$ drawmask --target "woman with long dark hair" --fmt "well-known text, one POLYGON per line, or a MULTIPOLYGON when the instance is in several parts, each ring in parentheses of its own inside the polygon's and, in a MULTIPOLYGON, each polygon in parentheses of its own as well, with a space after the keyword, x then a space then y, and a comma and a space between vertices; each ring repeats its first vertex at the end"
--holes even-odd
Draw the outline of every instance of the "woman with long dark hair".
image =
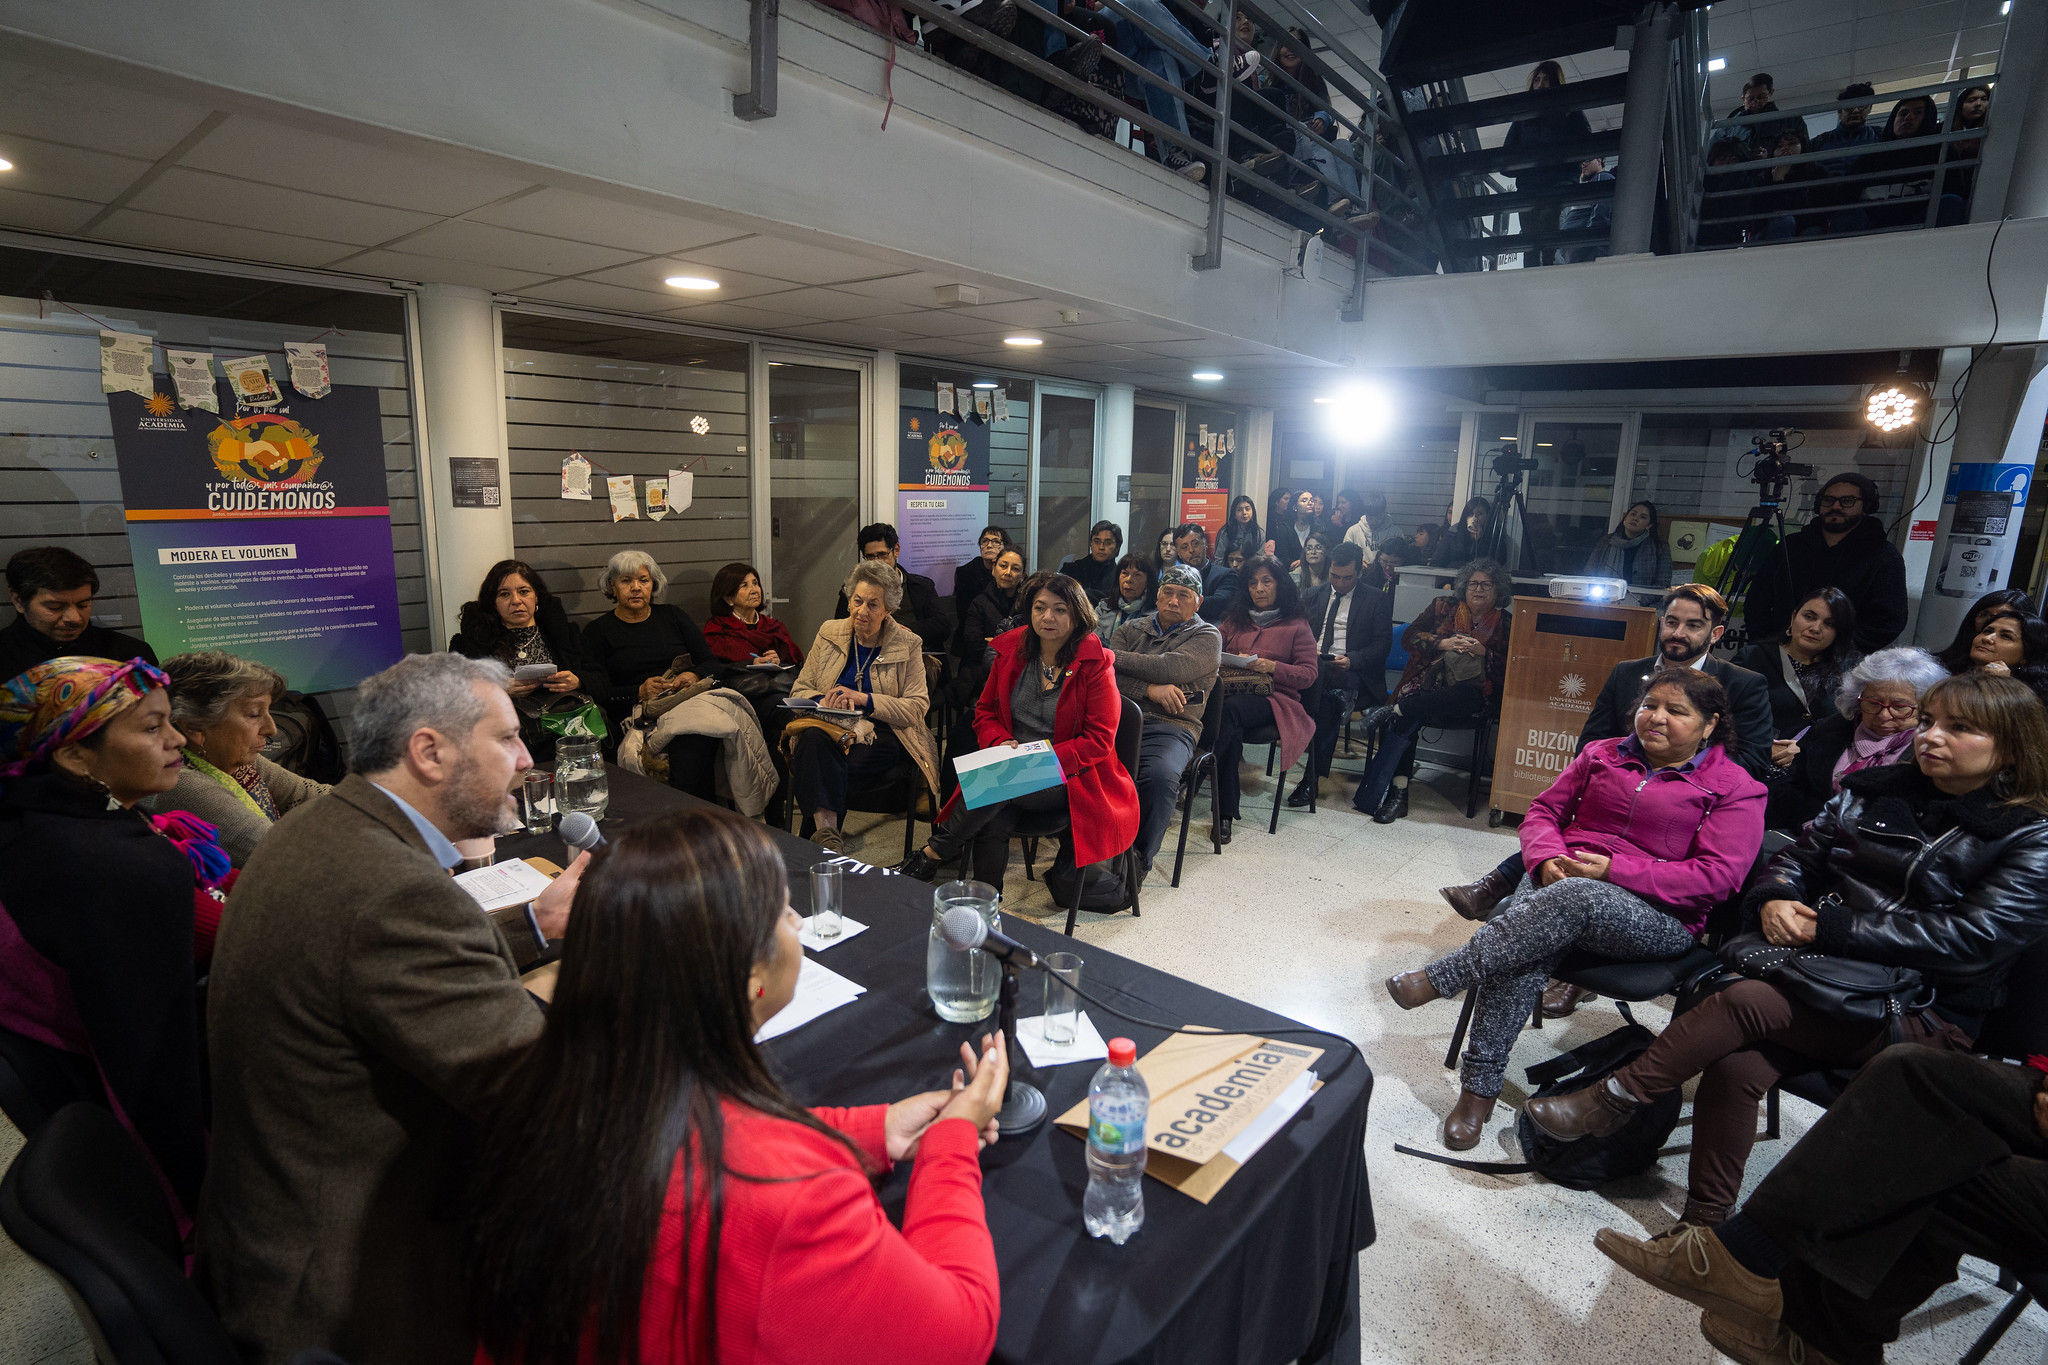
POLYGON ((1246 732, 1272 723, 1281 735, 1278 771, 1285 773, 1313 739, 1315 723, 1301 702, 1301 694, 1313 685, 1320 673, 1314 632, 1302 615, 1296 582, 1275 557, 1260 555, 1247 560, 1239 580, 1241 585, 1220 625, 1223 653, 1249 657, 1248 670, 1268 675, 1271 693, 1232 692, 1227 675, 1220 687, 1222 702, 1215 745, 1217 834, 1220 843, 1231 840, 1231 822, 1240 817, 1238 759, 1246 732))
MULTIPOLYGON (((1551 145, 1583 142, 1592 136, 1586 113, 1576 109, 1545 113, 1513 122, 1503 145, 1511 151, 1527 151, 1551 145)), ((1570 185, 1577 179, 1578 161, 1562 157, 1554 161, 1513 171, 1518 192, 1552 190, 1570 185)), ((1533 235, 1554 232, 1560 227, 1561 203, 1522 210, 1522 231, 1533 235)), ((1566 81, 1560 62, 1545 59, 1530 70, 1526 87, 1530 92, 1561 87, 1566 81)), ((1558 259, 1555 247, 1525 253, 1526 265, 1550 265, 1558 259)))
POLYGON ((911 1337, 897 1358, 963 1364, 985 1361, 996 1340, 1000 1287, 980 1193, 979 1148, 990 1141, 1009 1072, 1000 1033, 985 1038, 979 1058, 965 1043, 953 1088, 857 1109, 803 1109, 784 1091, 753 1038, 792 998, 803 957, 781 857, 763 828, 721 808, 690 808, 656 816, 618 833, 583 872, 545 1030, 507 1075, 476 1154, 466 1260, 479 1361, 518 1365, 850 1359, 854 1347, 911 1337), (903 1160, 915 1161, 901 1233, 888 1222, 871 1180, 903 1160))
POLYGON ((1433 566, 1453 568, 1461 567, 1484 555, 1492 520, 1492 506, 1487 499, 1475 496, 1469 499, 1462 509, 1457 524, 1442 532, 1430 562, 1433 566))
POLYGON ((1584 572, 1592 575, 1621 578, 1625 583, 1653 585, 1660 590, 1670 585, 1672 565, 1669 549, 1662 537, 1658 510, 1649 500, 1638 500, 1627 508, 1620 522, 1598 540, 1590 550, 1584 572))
POLYGON ((1856 611, 1848 596, 1831 585, 1811 591, 1794 609, 1786 633, 1781 639, 1758 641, 1738 653, 1733 662, 1762 676, 1768 685, 1773 721, 1773 763, 1782 768, 1798 750, 1785 751, 1819 719, 1832 714, 1841 677, 1860 657, 1854 645, 1856 611))
POLYGON ((1265 542, 1265 534, 1260 525, 1255 502, 1249 496, 1240 494, 1231 502, 1228 520, 1218 533, 1213 552, 1219 562, 1224 562, 1232 549, 1239 551, 1248 557, 1261 552, 1265 542))
MULTIPOLYGON (((1946 161, 1952 165, 1943 178, 1941 187, 1945 195, 1954 194, 1962 200, 1966 210, 1972 196, 1977 172, 1975 163, 1980 161, 1983 137, 1948 143, 1943 149, 1946 161), (1967 163, 1959 168, 1953 168, 1953 163, 1967 163)), ((1992 94, 1987 85, 1973 85, 1958 93, 1949 131, 1981 130, 1986 127, 1992 94)))
POLYGON ((1994 615, 2003 610, 2010 610, 2025 614, 2033 611, 2029 595, 2020 589, 2007 588, 1988 592, 1976 600, 1958 626, 1951 643, 1934 655, 1951 674, 1967 671, 1974 666, 1971 650, 1977 636, 1994 615))
POLYGON ((2023 609, 2004 607, 1991 610, 1971 642, 1967 656, 1967 667, 1961 671, 2012 677, 2028 686, 2035 694, 2048 702, 2048 621, 2023 609))
POLYGON ((524 561, 509 558, 492 565, 484 577, 476 599, 460 607, 458 633, 450 640, 450 651, 470 657, 495 659, 516 670, 533 665, 552 665, 555 671, 539 680, 514 680, 507 686, 521 720, 521 738, 536 762, 546 762, 554 756, 555 736, 542 726, 540 716, 554 700, 607 687, 604 670, 593 661, 582 634, 570 625, 564 609, 537 571, 524 561))

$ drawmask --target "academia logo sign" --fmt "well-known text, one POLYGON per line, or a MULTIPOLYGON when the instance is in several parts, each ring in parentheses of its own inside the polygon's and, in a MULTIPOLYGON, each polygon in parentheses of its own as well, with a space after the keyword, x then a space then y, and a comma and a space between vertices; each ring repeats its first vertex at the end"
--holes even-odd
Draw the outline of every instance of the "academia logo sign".
POLYGON ((1565 673, 1559 677, 1554 696, 1547 702, 1549 709, 1582 713, 1590 713, 1590 703, 1584 700, 1588 684, 1582 675, 1575 673, 1565 673))

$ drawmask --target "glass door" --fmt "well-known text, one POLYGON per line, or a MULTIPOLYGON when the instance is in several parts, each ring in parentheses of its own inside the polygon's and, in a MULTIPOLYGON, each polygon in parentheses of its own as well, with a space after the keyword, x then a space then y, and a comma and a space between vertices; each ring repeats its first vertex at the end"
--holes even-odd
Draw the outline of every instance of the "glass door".
POLYGON ((1160 536, 1178 520, 1176 455, 1179 448, 1180 409, 1139 403, 1135 408, 1133 425, 1131 495, 1126 549, 1156 557, 1160 536))
POLYGON ((1095 461, 1097 448, 1098 400, 1094 393, 1058 390, 1040 383, 1038 395, 1036 485, 1031 518, 1034 571, 1055 569, 1065 556, 1086 553, 1089 528, 1093 522, 1095 461))
POLYGON ((833 617, 839 590, 859 553, 853 541, 859 527, 861 476, 868 423, 866 402, 867 370, 863 364, 764 353, 766 406, 767 563, 758 566, 767 574, 773 612, 786 623, 794 639, 807 649, 819 626, 833 617))
POLYGON ((1594 545, 1613 524, 1615 498, 1625 423, 1612 413, 1579 419, 1566 414, 1524 414, 1520 445, 1523 458, 1536 463, 1525 475, 1526 523, 1509 526, 1510 534, 1518 537, 1519 557, 1512 569, 1540 574, 1582 574, 1594 545))

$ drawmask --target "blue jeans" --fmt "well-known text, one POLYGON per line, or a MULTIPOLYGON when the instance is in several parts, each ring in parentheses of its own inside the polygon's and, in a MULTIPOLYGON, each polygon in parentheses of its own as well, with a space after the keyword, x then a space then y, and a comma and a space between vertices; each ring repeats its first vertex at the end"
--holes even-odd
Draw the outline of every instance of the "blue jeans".
POLYGON ((1139 768, 1136 779, 1141 819, 1135 845, 1146 865, 1156 858, 1176 810, 1182 775, 1196 747, 1196 734, 1180 726, 1155 720, 1141 735, 1139 768))
POLYGON ((1343 195, 1348 196, 1362 209, 1362 198, 1358 168, 1352 159, 1356 151, 1351 140, 1336 140, 1328 146, 1300 133, 1295 133, 1295 155, 1341 187, 1343 195))
MULTIPOLYGON (((1120 15, 1114 20, 1115 44, 1118 50, 1176 89, 1183 86, 1196 71, 1184 59, 1162 47, 1154 38, 1120 15)), ((1207 45, 1193 35, 1161 0, 1125 0, 1125 7, 1138 13, 1151 25, 1174 36, 1196 51, 1207 51, 1207 45)), ((1149 116, 1186 134, 1187 125, 1183 100, 1146 81, 1142 95, 1149 116)), ((1160 147, 1162 157, 1168 150, 1160 147)))

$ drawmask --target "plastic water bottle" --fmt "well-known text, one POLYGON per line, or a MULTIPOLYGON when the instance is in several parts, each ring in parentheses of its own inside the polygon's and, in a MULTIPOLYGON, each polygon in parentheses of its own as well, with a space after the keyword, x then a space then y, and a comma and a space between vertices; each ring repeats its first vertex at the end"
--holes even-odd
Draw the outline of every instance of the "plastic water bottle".
POLYGON ((1136 1067, 1136 1045, 1127 1038, 1113 1038, 1108 1043, 1108 1062, 1098 1070, 1090 1085, 1090 1121, 1087 1154, 1089 1181, 1083 1205, 1084 1225, 1090 1237, 1106 1237, 1121 1246, 1142 1226, 1144 1215, 1142 1180, 1146 1162, 1146 1127, 1150 1098, 1148 1086, 1136 1067))

